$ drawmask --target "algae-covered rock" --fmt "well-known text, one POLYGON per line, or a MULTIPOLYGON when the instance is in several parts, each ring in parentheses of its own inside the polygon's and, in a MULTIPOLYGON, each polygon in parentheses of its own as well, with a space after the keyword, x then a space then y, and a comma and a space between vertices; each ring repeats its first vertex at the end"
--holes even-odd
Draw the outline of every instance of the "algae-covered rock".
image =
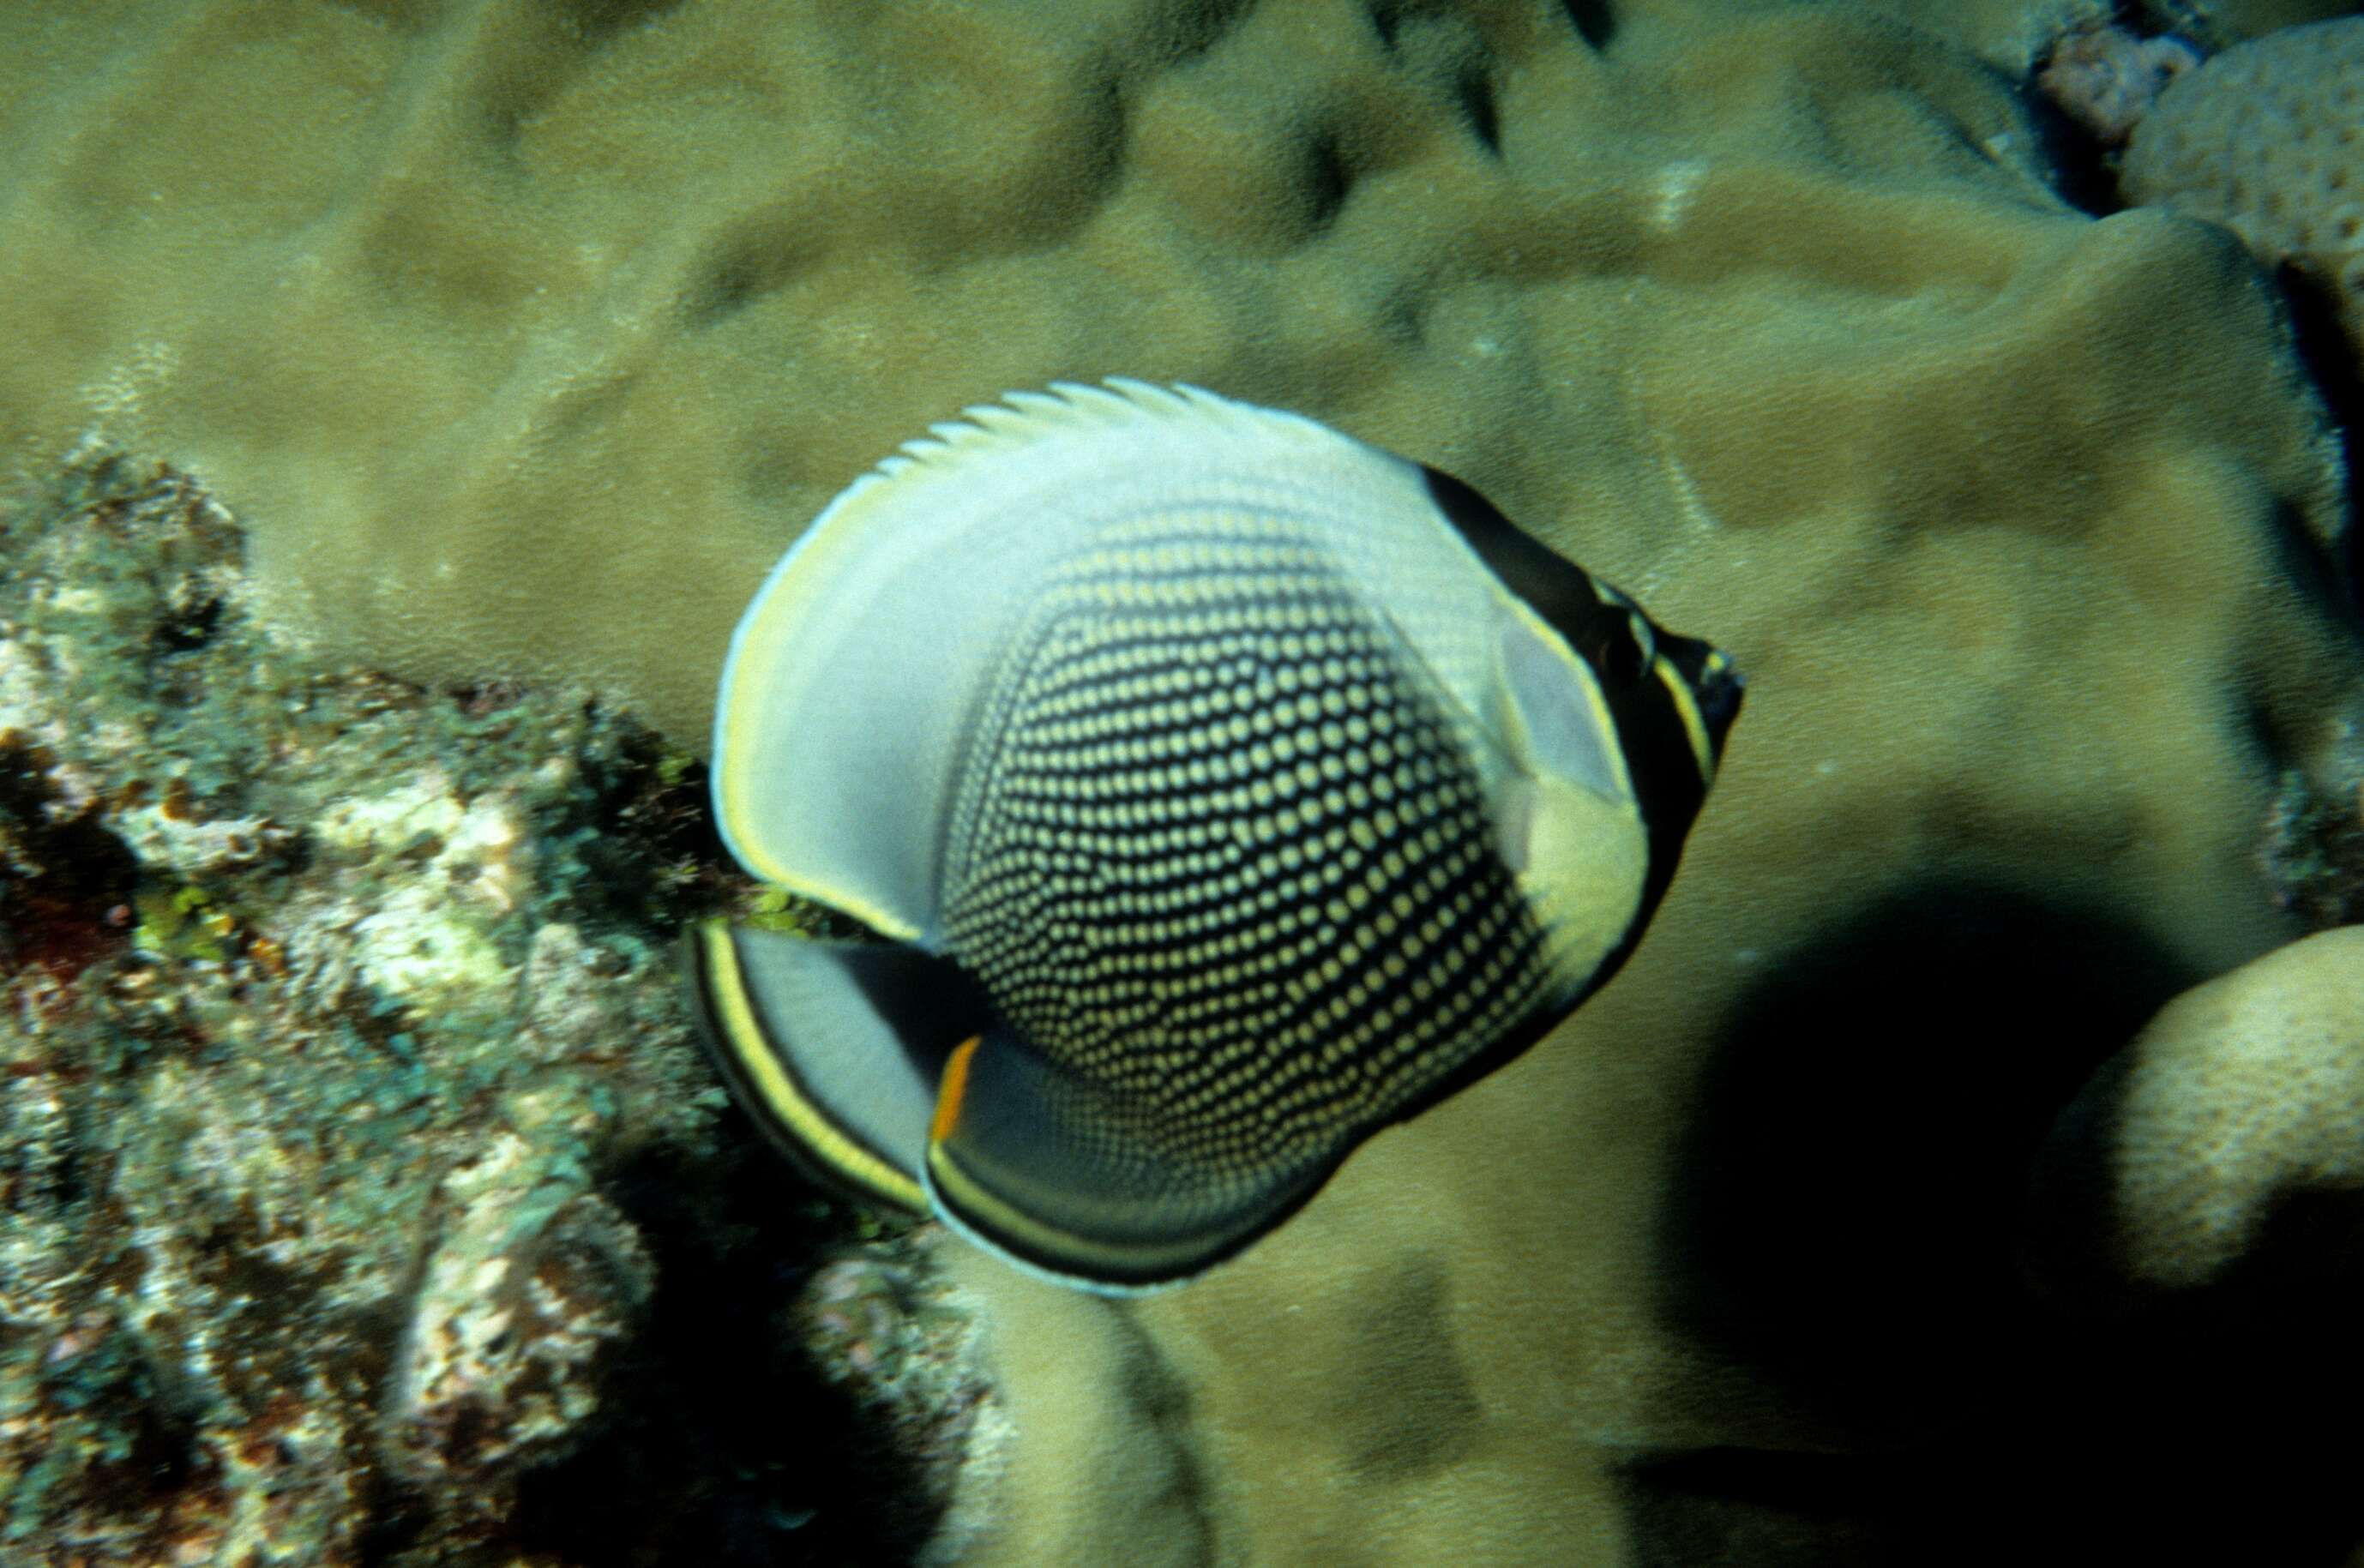
POLYGON ((253 618, 237 522, 184 475, 94 446, 0 514, 0 1562, 16 1564, 474 1562, 652 1560, 671 1542, 722 1562, 728 1539, 772 1544, 777 1562, 904 1551, 941 1524, 946 1488, 877 1447, 886 1430, 965 1437, 983 1400, 954 1328, 907 1348, 909 1310, 865 1328, 865 1373, 937 1390, 936 1408, 866 1420, 829 1382, 849 1352, 798 1327, 801 1294, 841 1235, 740 1140, 716 1137, 722 1097, 696 1052, 668 954, 674 920, 730 896, 704 833, 695 766, 580 694, 425 689, 328 669, 253 618), (797 1409, 794 1424, 737 1420, 751 1370, 797 1409), (634 1474, 630 1517, 607 1513, 616 1469, 634 1474))
MULTIPOLYGON (((2271 286, 2227 232, 2152 211, 2091 220, 2055 195, 2036 122, 1999 67, 1880 11, 1830 5, 1174 3, 265 6, 130 1, 0 12, 0 433, 37 462, 93 425, 193 469, 253 528, 258 610, 329 654, 425 679, 582 681, 695 747, 730 622, 803 522, 863 468, 957 406, 1062 376, 1177 378, 1311 415, 1470 480, 1541 538, 1734 654, 1750 706, 1669 899, 1624 973, 1528 1058, 1364 1150, 1303 1216, 1241 1261, 1173 1295, 1113 1307, 953 1255, 953 1287, 978 1302, 1009 1443, 979 1450, 961 1485, 965 1562, 1314 1563, 2006 1561, 2036 1528, 2100 1562, 2358 1533, 2336 1473, 2356 1448, 2277 1420, 2295 1379, 2346 1391, 2343 1362, 2225 1376, 2236 1334, 2122 1345, 2068 1324, 2021 1273, 2022 1195, 2053 1119, 2171 997, 2357 911, 2356 747, 2364 688, 2340 445, 2296 363, 2271 286)), ((423 1285, 391 1299, 412 1413, 387 1431, 389 1474, 476 1464, 576 1557, 620 1551, 584 1476, 630 1474, 577 1412, 589 1401, 653 1453, 662 1397, 619 1410, 620 1362, 722 1301, 598 1174, 543 1203, 470 1187, 524 1151, 546 1161, 675 1101, 629 1085, 708 1084, 675 1047, 547 1047, 592 1106, 538 1101, 480 1041, 362 1030, 371 1118, 478 1116, 464 1156, 405 1177, 423 1285), (545 1387, 492 1328, 542 1248, 563 1249, 545 1387), (464 1387, 527 1422, 488 1443, 446 1415, 464 1387), (573 1474, 569 1507, 536 1513, 534 1475, 573 1474)), ((496 910, 552 877, 619 923, 681 910, 641 874, 614 888, 512 828, 560 806, 531 769, 388 773, 305 841, 332 867, 432 866, 447 901, 385 884, 404 942, 321 893, 256 907, 238 869, 279 852, 252 790, 277 753, 89 816, 88 768, 38 734, 0 804, 12 855, 77 878, 58 959, 76 976, 141 933, 162 962, 235 965, 280 946, 311 995, 345 970, 401 1007, 516 973, 547 941, 496 910), (353 937, 307 969, 298 937, 343 907, 353 937)), ((321 1213, 286 1130, 197 1159, 199 1209, 138 1226, 60 1207, 55 1238, 156 1236, 175 1281, 198 1234, 242 1260, 279 1236, 217 1215, 321 1213)), ((161 1173, 209 1118, 263 1115, 267 1042, 321 1036, 257 1010, 228 1084, 180 1066, 109 1078, 104 1130, 161 1173)), ((21 1106, 28 1191, 81 1203, 75 1099, 52 1080, 21 1106)), ((127 1372, 102 1428, 123 1452, 245 1418, 127 1440, 130 1411, 185 1410, 127 1372)), ((595 1040, 631 1036, 661 962, 634 950, 595 1040)), ((155 1328, 109 1330, 125 1368, 177 1363, 155 1328)), ((703 1215, 710 1187, 675 1179, 662 1212, 703 1215)), ((574 906, 541 917, 616 947, 574 906)), ((492 1540, 472 1517, 418 1541, 492 1540)), ((202 623, 202 586, 162 623, 202 623)))

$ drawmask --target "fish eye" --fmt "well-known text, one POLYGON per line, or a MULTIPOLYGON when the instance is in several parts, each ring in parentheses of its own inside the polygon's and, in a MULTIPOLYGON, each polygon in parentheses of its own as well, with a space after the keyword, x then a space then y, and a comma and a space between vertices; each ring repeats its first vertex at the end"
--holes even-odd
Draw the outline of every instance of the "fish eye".
POLYGON ((1638 615, 1629 614, 1621 628, 1612 621, 1603 628, 1596 662, 1604 678, 1611 684, 1629 684, 1640 682, 1655 659, 1655 639, 1647 621, 1638 615))
POLYGON ((1628 616, 1629 626, 1639 663, 1636 674, 1654 666, 1657 658, 1654 630, 1649 621, 1637 612, 1628 616))

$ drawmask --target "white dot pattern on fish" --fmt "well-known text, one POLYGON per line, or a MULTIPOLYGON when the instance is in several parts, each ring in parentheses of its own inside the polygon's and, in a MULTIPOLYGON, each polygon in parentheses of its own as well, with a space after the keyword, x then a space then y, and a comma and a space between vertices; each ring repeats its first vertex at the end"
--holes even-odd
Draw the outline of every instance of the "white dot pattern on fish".
POLYGON ((1100 1117, 1065 1118, 1074 1134, 1111 1151, 1144 1140, 1166 1157, 1250 1173, 1333 1147, 1341 1135, 1409 1102, 1522 1018, 1547 979, 1543 934, 1494 849, 1480 784, 1424 675, 1412 673, 1386 619, 1369 612, 1329 558, 1273 519, 1157 517, 1110 539, 1062 571, 990 704, 950 846, 949 944, 1020 1032, 1050 1058, 1110 1091, 1100 1117))

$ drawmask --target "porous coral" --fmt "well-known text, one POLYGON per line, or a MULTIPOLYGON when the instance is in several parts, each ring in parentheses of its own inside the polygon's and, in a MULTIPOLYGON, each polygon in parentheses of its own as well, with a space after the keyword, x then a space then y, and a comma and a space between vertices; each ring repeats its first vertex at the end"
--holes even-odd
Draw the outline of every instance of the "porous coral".
POLYGON ((2077 1286, 2131 1292, 2198 1291, 2235 1268, 2305 1282, 2364 1276, 2364 925, 2328 930, 2281 949, 2180 995, 2157 1017, 2064 1118, 2046 1162, 2061 1179, 2044 1197, 2091 1222, 2092 1232, 2048 1220, 2049 1268, 2071 1272, 2077 1286), (2287 1232, 2261 1246, 2270 1226, 2287 1232))
MULTIPOLYGON (((1880 0, 1878 8, 1981 56, 2015 78, 2024 78, 2058 52, 2061 43, 2114 31, 2126 42, 2173 37, 2189 41, 2202 55, 2283 28, 2346 14, 2354 8, 2348 0, 1880 0)), ((2140 70, 2145 56, 2157 61, 2160 51, 2143 50, 2117 65, 2140 70)))
POLYGON ((2268 266, 2286 265, 2329 295, 2358 362, 2364 362, 2364 17, 2346 17, 2288 29, 2228 50, 2166 91, 2129 144, 2122 179, 2127 198, 2224 224, 2236 231, 2268 266))

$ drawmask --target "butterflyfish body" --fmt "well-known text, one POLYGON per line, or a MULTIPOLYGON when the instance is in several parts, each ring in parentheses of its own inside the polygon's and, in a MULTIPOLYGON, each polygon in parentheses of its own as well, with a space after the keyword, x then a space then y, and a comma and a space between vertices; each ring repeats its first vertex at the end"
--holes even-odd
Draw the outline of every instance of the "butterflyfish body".
POLYGON ((743 1105, 803 1165, 856 1195, 933 1212, 981 1245, 1060 1282, 1116 1293, 1176 1283, 1238 1251, 1298 1210, 1360 1142, 1517 1056, 1612 973, 1650 918, 1714 774, 1741 687, 1723 653, 1658 628, 1626 597, 1526 536, 1466 484, 1300 417, 1190 389, 1114 381, 1019 395, 934 428, 838 495, 773 572, 736 629, 720 688, 712 776, 721 832, 752 873, 858 918, 885 940, 842 942, 713 921, 692 933, 691 962, 715 1054, 743 1105))

